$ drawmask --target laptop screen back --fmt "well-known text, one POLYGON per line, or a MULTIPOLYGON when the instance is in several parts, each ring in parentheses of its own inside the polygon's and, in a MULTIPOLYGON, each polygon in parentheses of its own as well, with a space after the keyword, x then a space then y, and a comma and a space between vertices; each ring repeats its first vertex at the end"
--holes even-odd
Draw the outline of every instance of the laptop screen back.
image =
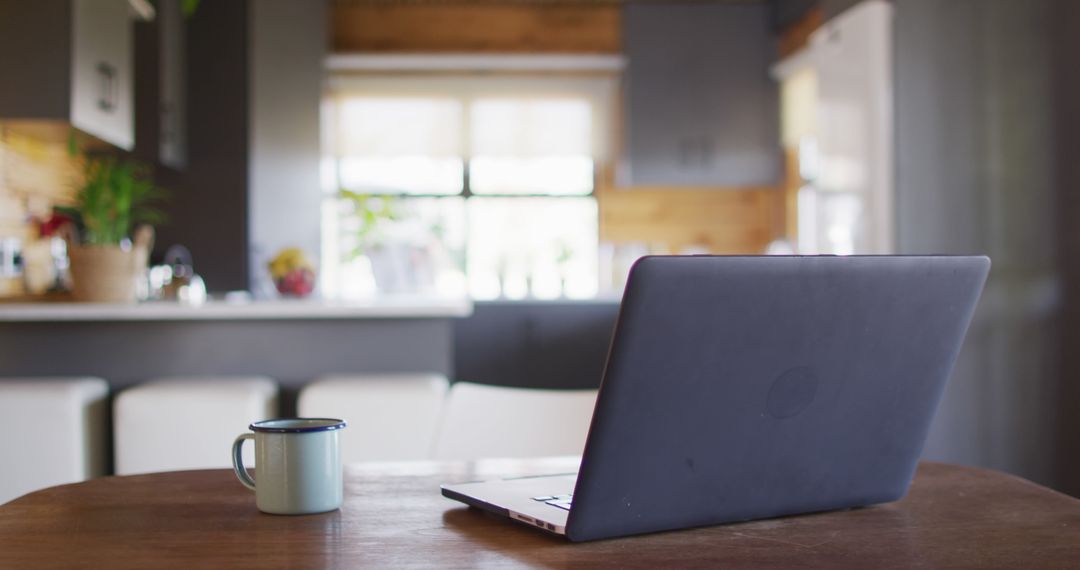
POLYGON ((625 292, 566 530, 572 540, 584 540, 886 502, 901 498, 910 482, 934 412, 959 351, 990 266, 986 257, 694 257, 644 257, 634 266, 625 292))

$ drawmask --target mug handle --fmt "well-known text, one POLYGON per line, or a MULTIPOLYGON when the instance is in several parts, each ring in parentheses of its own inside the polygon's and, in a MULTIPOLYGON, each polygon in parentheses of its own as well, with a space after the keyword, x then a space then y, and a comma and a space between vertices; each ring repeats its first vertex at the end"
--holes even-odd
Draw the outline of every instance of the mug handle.
POLYGON ((234 441, 232 448, 232 461, 235 473, 240 482, 251 491, 255 491, 256 487, 255 481, 251 477, 243 464, 242 453, 242 447, 244 440, 248 439, 255 440, 255 434, 251 433, 245 433, 238 436, 234 441))

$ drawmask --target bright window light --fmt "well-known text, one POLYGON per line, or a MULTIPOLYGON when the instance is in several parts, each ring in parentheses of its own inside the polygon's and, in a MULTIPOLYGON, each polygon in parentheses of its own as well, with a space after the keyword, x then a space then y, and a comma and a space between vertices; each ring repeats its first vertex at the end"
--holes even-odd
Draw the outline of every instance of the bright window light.
POLYGON ((478 299, 489 299, 504 296, 511 298, 556 298, 562 296, 573 298, 587 298, 595 295, 598 288, 597 253, 598 245, 597 212, 596 201, 591 198, 477 198, 470 199, 468 206, 469 223, 467 269, 470 295, 478 299))
POLYGON ((448 98, 392 98, 356 96, 344 98, 340 103, 337 114, 337 144, 339 156, 415 156, 458 157, 462 156, 461 137, 463 102, 448 98))
POLYGON ((596 160, 607 142, 597 104, 604 100, 594 87, 576 92, 564 78, 545 87, 539 77, 526 84, 496 83, 487 78, 475 82, 459 79, 441 84, 431 79, 420 95, 410 82, 356 83, 351 89, 331 93, 324 106, 323 225, 324 253, 323 290, 344 298, 399 292, 468 295, 478 299, 590 298, 598 292, 598 211, 594 193, 596 160), (403 92, 394 94, 392 85, 402 85, 403 92))
POLYGON ((343 99, 337 109, 334 141, 339 170, 337 174, 340 187, 365 193, 454 195, 462 191, 464 165, 462 145, 462 119, 465 109, 461 101, 445 98, 407 98, 352 97, 343 99))
POLYGON ((470 106, 471 154, 470 170, 472 191, 477 194, 527 194, 586 195, 592 192, 594 178, 592 152, 592 111, 588 100, 568 98, 558 99, 498 99, 478 99, 470 106))
POLYGON ((592 192, 594 179, 593 160, 587 156, 560 156, 529 158, 480 156, 473 158, 470 162, 471 188, 475 194, 516 194, 587 195, 592 192))
POLYGON ((432 195, 453 195, 461 193, 463 186, 463 176, 464 164, 460 158, 443 158, 424 156, 399 156, 395 157, 365 156, 342 158, 339 163, 339 179, 341 188, 371 194, 409 194, 432 195))

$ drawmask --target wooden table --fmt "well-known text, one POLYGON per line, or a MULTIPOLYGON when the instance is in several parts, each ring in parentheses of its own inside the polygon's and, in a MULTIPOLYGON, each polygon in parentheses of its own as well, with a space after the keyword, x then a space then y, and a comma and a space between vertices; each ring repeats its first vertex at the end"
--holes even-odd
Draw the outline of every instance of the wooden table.
POLYGON ((797 568, 810 566, 866 568, 955 567, 1051 568, 1080 567, 1080 501, 1026 481, 994 471, 930 463, 923 464, 908 497, 901 502, 867 508, 573 545, 463 506, 438 495, 438 483, 499 475, 564 472, 576 466, 574 460, 550 460, 356 465, 346 469, 346 503, 338 513, 295 517, 265 515, 256 511, 253 497, 226 469, 105 478, 38 491, 0 507, 0 568, 80 567, 291 568, 552 566, 557 567, 661 567, 680 566, 797 568))

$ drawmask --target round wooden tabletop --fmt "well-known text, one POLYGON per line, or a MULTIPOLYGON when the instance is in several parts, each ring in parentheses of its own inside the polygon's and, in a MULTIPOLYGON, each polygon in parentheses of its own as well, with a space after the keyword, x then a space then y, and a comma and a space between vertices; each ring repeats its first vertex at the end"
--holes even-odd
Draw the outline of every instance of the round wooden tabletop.
POLYGON ((106 478, 41 490, 0 506, 0 568, 91 567, 280 568, 583 566, 651 567, 680 565, 798 567, 812 566, 866 568, 907 567, 1075 567, 1080 564, 1080 500, 999 472, 939 464, 922 464, 908 497, 896 503, 857 509, 579 544, 574 544, 463 506, 439 495, 439 484, 499 476, 565 472, 577 466, 573 459, 444 463, 363 464, 346 468, 346 504, 337 512, 305 516, 273 516, 256 511, 253 495, 227 470, 188 471, 106 478))

